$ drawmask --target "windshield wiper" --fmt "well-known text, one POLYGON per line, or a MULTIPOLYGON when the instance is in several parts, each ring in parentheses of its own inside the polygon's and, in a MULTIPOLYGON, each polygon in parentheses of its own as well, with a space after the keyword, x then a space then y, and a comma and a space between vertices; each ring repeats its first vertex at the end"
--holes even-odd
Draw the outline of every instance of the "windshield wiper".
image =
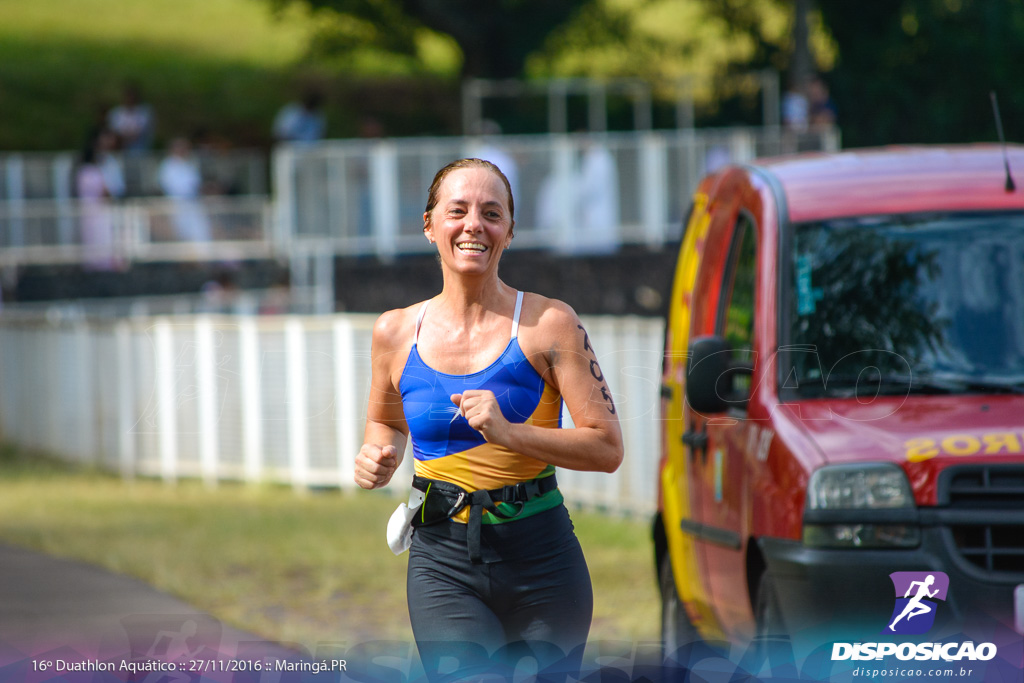
POLYGON ((903 374, 899 373, 873 374, 864 372, 857 374, 832 374, 813 382, 803 382, 797 389, 803 395, 821 395, 841 397, 879 395, 930 394, 939 395, 950 395, 971 393, 1012 394, 1024 395, 1024 380, 1006 380, 994 378, 959 376, 938 376, 923 374, 903 374))
POLYGON ((1024 394, 1024 381, 1018 380, 1005 380, 982 378, 958 378, 954 381, 960 381, 964 386, 966 391, 973 393, 991 393, 1024 394))
POLYGON ((814 382, 802 382, 798 389, 802 395, 814 394, 841 397, 880 395, 903 395, 911 393, 926 394, 943 394, 962 393, 963 383, 953 382, 915 375, 897 374, 841 374, 833 373, 814 382))

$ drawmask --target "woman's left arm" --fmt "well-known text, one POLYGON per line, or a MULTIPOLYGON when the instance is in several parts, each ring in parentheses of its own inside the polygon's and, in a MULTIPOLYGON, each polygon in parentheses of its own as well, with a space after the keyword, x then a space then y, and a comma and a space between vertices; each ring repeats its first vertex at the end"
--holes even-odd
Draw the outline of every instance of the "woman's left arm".
POLYGON ((576 429, 550 429, 527 424, 510 423, 504 418, 492 393, 484 390, 473 390, 451 397, 473 428, 481 432, 487 441, 504 446, 514 451, 556 466, 574 470, 612 472, 618 468, 623 458, 623 445, 617 412, 608 383, 600 367, 589 337, 575 313, 569 306, 561 302, 549 300, 540 316, 536 328, 529 333, 543 344, 544 351, 540 352, 548 369, 543 375, 545 380, 559 390, 576 429))

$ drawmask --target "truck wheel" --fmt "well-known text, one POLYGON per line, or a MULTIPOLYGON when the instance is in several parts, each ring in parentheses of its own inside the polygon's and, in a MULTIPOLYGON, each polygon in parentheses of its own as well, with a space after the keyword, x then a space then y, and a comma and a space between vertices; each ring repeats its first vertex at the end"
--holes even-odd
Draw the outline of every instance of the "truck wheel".
POLYGON ((770 573, 766 570, 762 574, 759 580, 755 608, 756 634, 761 637, 772 637, 785 636, 785 627, 783 622, 774 580, 770 573))
POLYGON ((676 652, 683 646, 700 640, 700 636, 689 620, 676 588, 671 562, 667 552, 659 568, 659 580, 662 602, 661 631, 663 648, 662 653, 664 659, 676 652))

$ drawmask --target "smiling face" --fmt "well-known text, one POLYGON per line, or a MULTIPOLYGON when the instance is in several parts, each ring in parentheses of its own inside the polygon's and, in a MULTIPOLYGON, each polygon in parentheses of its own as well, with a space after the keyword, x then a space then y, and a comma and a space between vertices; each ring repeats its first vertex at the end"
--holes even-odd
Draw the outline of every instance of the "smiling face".
POLYGON ((501 252, 511 243, 513 223, 506 185, 499 176, 483 165, 451 169, 437 188, 435 206, 423 214, 425 234, 430 242, 436 244, 443 267, 457 273, 476 274, 496 271, 501 252))

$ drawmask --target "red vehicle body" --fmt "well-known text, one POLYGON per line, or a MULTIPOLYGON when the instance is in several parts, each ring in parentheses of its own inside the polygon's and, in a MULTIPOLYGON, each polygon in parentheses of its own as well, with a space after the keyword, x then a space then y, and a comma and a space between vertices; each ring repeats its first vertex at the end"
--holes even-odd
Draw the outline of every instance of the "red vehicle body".
MULTIPOLYGON (((759 633, 863 626, 877 635, 893 608, 892 571, 942 571, 951 579, 943 617, 961 624, 976 618, 1007 625, 1014 620, 1014 590, 1024 582, 1024 190, 1009 190, 1002 146, 891 147, 781 158, 724 168, 701 181, 685 231, 671 297, 664 359, 659 513, 653 528, 663 603, 663 630, 667 651, 698 638, 741 642, 759 633)), ((1005 159, 1024 178, 1024 148, 1010 145, 1005 159)))

